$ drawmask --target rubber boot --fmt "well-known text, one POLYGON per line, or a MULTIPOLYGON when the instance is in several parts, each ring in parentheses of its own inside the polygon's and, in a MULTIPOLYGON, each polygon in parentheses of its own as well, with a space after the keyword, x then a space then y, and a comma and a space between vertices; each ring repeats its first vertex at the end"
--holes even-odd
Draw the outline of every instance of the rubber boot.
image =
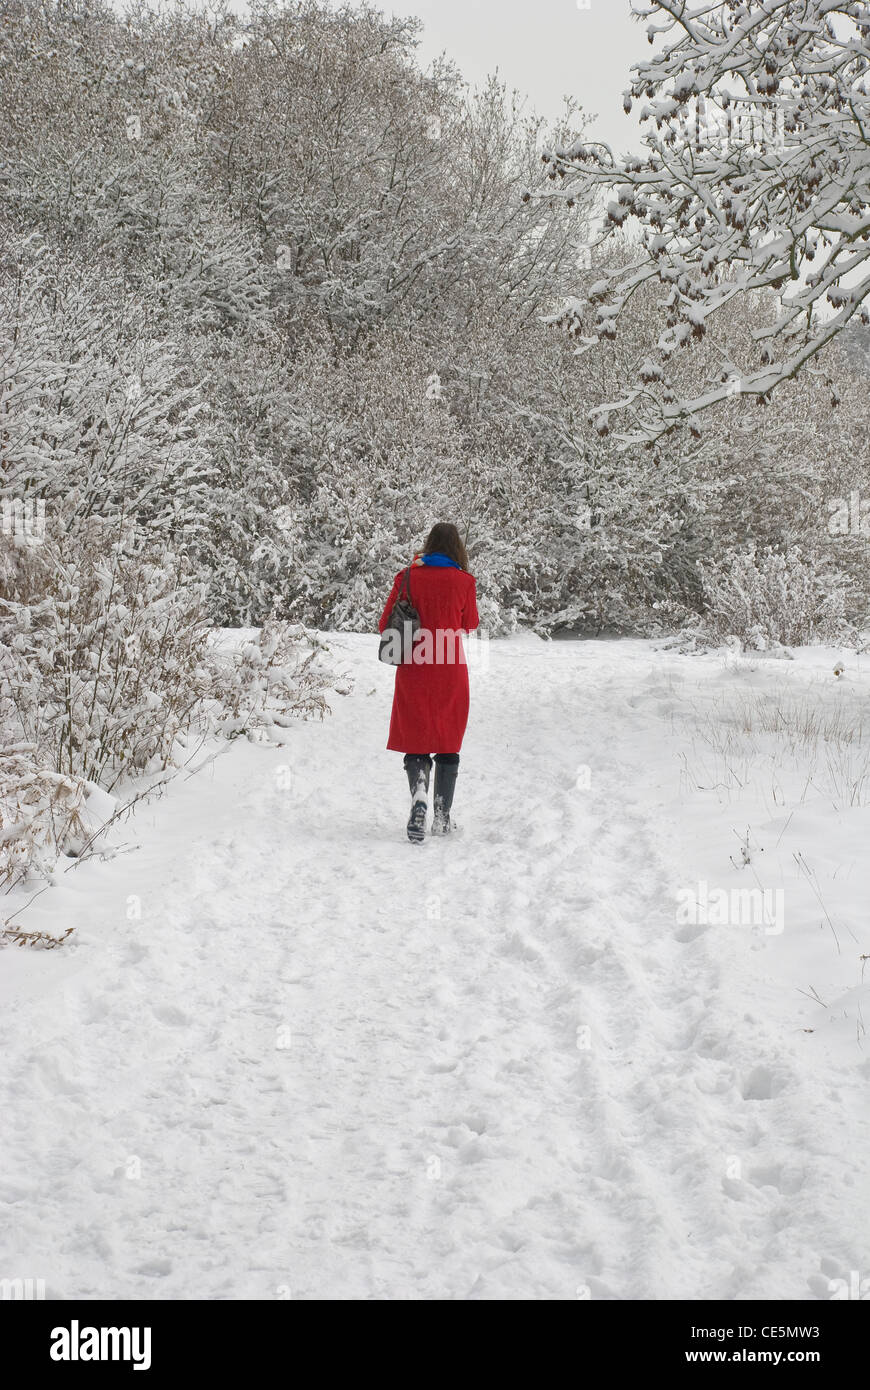
POLYGON ((452 806, 459 764, 443 764, 436 761, 434 784, 434 808, 432 834, 448 834, 452 828, 450 813, 452 806))
POLYGON ((411 809, 407 827, 408 840, 414 843, 422 843, 425 837, 426 819, 428 804, 428 794, 431 760, 405 755, 404 762, 411 793, 411 809))

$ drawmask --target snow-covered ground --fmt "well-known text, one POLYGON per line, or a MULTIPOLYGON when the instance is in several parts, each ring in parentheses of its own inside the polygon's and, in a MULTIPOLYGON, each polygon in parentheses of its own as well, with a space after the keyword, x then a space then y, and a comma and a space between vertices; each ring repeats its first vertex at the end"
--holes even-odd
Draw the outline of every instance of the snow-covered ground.
POLYGON ((400 756, 384 751, 392 673, 376 663, 374 637, 336 636, 330 645, 356 682, 325 722, 298 725, 283 749, 235 742, 198 776, 181 778, 112 835, 128 852, 62 873, 20 919, 29 930, 76 927, 63 949, 0 952, 0 1278, 44 1278, 48 1298, 831 1298, 838 1279, 870 1278, 870 1052, 864 955, 870 954, 867 747, 856 735, 870 689, 870 667, 835 651, 798 652, 795 662, 679 655, 647 642, 498 641, 472 670, 472 712, 457 792, 458 836, 413 847, 402 834, 407 802, 400 756), (734 890, 768 889, 755 924, 738 921, 757 901, 734 890))

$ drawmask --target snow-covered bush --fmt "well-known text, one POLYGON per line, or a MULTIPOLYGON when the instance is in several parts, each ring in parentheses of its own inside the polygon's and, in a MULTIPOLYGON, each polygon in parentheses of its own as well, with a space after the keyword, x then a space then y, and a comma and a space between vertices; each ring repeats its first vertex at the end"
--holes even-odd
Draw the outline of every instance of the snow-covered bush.
POLYGON ((11 727, 4 730, 10 740, 0 750, 0 885, 10 886, 31 872, 47 875, 70 837, 81 832, 81 814, 88 788, 83 779, 62 774, 39 765, 36 744, 11 742, 11 727))
POLYGON ((344 686, 322 660, 325 643, 298 626, 270 621, 242 645, 225 648, 212 641, 203 583, 190 578, 185 563, 169 551, 148 553, 131 535, 96 517, 71 536, 48 532, 41 546, 3 545, 0 556, 0 606, 0 726, 4 747, 0 762, 0 883, 11 883, 31 873, 47 874, 60 853, 77 854, 114 806, 104 792, 179 763, 186 754, 186 735, 270 738, 297 719, 328 714, 326 691, 344 686))
POLYGON ((705 611, 702 622, 705 635, 720 640, 735 636, 748 647, 762 651, 777 644, 796 645, 819 641, 837 641, 849 634, 850 626, 847 615, 848 581, 826 555, 802 553, 798 547, 784 553, 752 546, 718 561, 708 560, 699 564, 705 611))
POLYGON ((284 623, 272 619, 239 644, 232 640, 231 634, 219 636, 210 644, 203 661, 210 672, 204 722, 209 719, 224 736, 232 738, 241 734, 258 741, 281 740, 280 732, 301 717, 323 717, 329 710, 326 696, 329 689, 345 690, 346 686, 322 665, 322 656, 330 649, 320 638, 300 625, 284 623))
POLYGON ((11 743, 12 729, 6 726, 7 739, 0 749, 0 885, 8 887, 32 874, 48 878, 59 855, 79 856, 89 846, 116 812, 119 802, 94 783, 84 778, 54 771, 41 764, 39 751, 34 743, 11 743))
POLYGON ((95 516, 70 534, 51 526, 41 546, 4 546, 0 554, 0 584, 8 597, 0 600, 0 689, 7 716, 53 771, 111 788, 125 774, 168 765, 177 734, 188 726, 205 691, 200 661, 210 631, 202 582, 190 581, 184 562, 168 550, 147 549, 131 530, 95 516))

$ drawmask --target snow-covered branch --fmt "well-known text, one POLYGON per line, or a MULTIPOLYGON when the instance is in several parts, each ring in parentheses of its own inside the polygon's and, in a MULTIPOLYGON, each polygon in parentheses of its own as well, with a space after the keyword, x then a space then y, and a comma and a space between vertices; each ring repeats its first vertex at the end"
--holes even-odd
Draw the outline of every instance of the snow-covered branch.
POLYGON ((857 0, 763 0, 691 5, 682 0, 658 0, 634 13, 649 22, 649 39, 662 45, 652 60, 636 65, 624 102, 627 112, 640 102, 640 121, 649 126, 644 155, 615 160, 609 150, 580 141, 545 151, 544 162, 563 199, 602 188, 610 195, 598 244, 620 231, 637 247, 636 255, 565 306, 556 318, 586 343, 616 336, 625 306, 638 285, 654 280, 664 288, 662 329, 650 347, 659 369, 656 381, 636 382, 620 401, 602 402, 595 418, 602 429, 613 412, 627 415, 624 442, 652 442, 736 393, 765 400, 853 322, 867 322, 870 287, 870 6, 857 0), (781 308, 776 322, 757 333, 761 361, 730 364, 721 377, 684 396, 670 386, 675 355, 707 334, 717 315, 734 297, 758 291, 775 293, 781 308))

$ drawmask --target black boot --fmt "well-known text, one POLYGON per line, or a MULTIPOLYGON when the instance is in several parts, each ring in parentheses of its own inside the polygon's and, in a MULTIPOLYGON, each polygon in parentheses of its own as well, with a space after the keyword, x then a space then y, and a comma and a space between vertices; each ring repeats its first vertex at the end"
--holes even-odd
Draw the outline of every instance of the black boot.
POLYGON ((453 763, 446 764, 436 761, 434 785, 434 811, 432 829, 432 834, 448 834, 452 828, 450 813, 452 806, 459 764, 453 763))
POLYGON ((431 766, 431 760, 428 756, 424 758, 412 755, 404 755, 404 765, 408 778, 412 801, 410 814, 407 826, 408 839, 413 843, 420 843, 424 840, 427 810, 429 781, 431 766))

